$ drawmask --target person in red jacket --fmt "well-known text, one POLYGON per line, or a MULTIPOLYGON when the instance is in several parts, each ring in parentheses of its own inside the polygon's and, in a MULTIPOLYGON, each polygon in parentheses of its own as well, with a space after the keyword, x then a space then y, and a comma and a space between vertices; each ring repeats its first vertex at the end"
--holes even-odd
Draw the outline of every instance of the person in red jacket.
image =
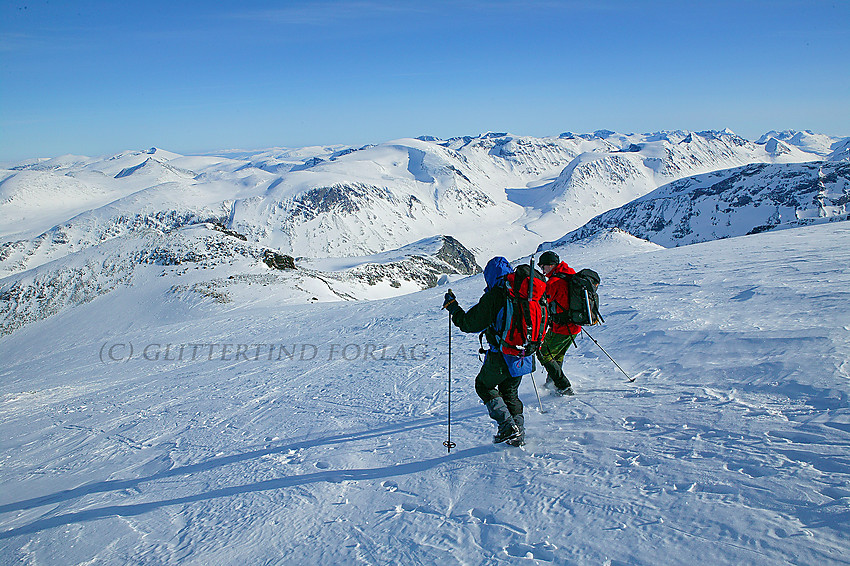
POLYGON ((568 281, 558 276, 558 274, 572 275, 576 273, 566 262, 562 262, 556 253, 547 250, 539 258, 538 265, 547 278, 546 294, 550 307, 552 325, 537 353, 537 357, 547 372, 546 387, 554 387, 556 393, 560 395, 575 395, 570 382, 562 370, 563 359, 569 347, 573 344, 576 337, 581 331, 581 326, 570 323, 562 324, 556 322, 557 314, 568 309, 569 301, 568 281))

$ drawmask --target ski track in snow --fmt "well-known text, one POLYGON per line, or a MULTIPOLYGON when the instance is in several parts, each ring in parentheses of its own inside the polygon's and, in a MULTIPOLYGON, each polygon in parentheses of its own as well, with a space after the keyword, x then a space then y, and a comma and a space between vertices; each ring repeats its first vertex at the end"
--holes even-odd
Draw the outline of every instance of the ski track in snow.
MULTIPOLYGON (((558 250, 571 265, 599 270, 605 325, 588 330, 637 381, 630 384, 586 337, 568 352, 564 367, 579 394, 572 398, 557 398, 542 387, 542 371, 534 374, 547 412, 541 415, 529 378, 522 385, 529 441, 523 450, 490 445, 493 426, 473 391, 478 337, 453 331, 452 394, 454 451, 446 453, 446 314, 438 309, 444 287, 382 301, 279 307, 268 296, 244 306, 166 302, 155 284, 119 291, 1 338, 0 564, 162 563, 235 564, 679 564, 697 559, 709 564, 850 564, 850 414, 848 396, 850 230, 840 223, 643 253, 614 245, 558 250), (319 354, 312 360, 217 359, 100 362, 103 344, 154 343, 314 344, 319 354), (387 345, 385 359, 332 357, 331 347, 387 345)), ((461 305, 468 308, 479 298, 484 281, 478 276, 451 283, 461 305)))

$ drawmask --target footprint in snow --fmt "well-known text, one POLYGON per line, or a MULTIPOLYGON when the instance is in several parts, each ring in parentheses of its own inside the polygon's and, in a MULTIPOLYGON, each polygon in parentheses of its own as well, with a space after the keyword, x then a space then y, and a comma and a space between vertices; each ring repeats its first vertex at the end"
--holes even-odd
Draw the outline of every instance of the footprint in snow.
POLYGON ((521 544, 514 544, 504 548, 505 553, 514 558, 521 558, 537 560, 547 562, 553 562, 555 559, 555 551, 558 547, 544 542, 535 545, 521 544))
POLYGON ((622 426, 627 430, 644 430, 653 428, 657 428, 657 425, 653 424, 651 420, 644 417, 630 416, 622 419, 622 426))

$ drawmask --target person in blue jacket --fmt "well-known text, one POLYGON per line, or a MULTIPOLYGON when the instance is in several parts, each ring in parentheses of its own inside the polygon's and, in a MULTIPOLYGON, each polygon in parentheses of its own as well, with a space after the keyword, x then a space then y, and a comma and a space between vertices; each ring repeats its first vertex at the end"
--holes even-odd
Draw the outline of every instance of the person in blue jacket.
MULTIPOLYGON (((489 415, 497 424, 497 432, 493 439, 494 444, 503 442, 518 446, 525 443, 525 436, 523 406, 518 394, 521 378, 510 375, 505 359, 498 351, 498 345, 496 349, 487 350, 483 364, 475 379, 475 391, 486 407, 489 415)), ((445 294, 443 308, 449 310, 453 324, 462 331, 468 333, 484 332, 490 345, 499 343, 495 330, 497 315, 507 302, 507 290, 502 283, 504 279, 512 270, 508 261, 502 257, 493 257, 485 268, 484 273, 486 285, 485 292, 476 304, 465 312, 458 304, 456 298, 450 291, 445 294)))

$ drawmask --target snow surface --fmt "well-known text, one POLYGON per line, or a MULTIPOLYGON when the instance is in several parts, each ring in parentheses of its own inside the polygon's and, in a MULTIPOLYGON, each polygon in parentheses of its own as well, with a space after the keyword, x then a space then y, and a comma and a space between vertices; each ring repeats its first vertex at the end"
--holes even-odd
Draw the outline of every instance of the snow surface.
MULTIPOLYGON (((229 304, 173 291, 161 265, 139 267, 138 282, 0 337, 0 564, 652 564, 850 564, 850 410, 847 391, 850 375, 850 273, 850 224, 840 222, 665 249, 614 231, 556 250, 573 267, 592 267, 601 273, 604 326, 587 329, 636 381, 631 384, 588 338, 568 353, 564 367, 579 394, 561 399, 541 390, 545 413, 540 413, 529 378, 522 385, 529 441, 524 450, 492 446, 493 425, 473 391, 478 338, 454 331, 452 369, 452 452, 446 452, 447 314, 439 310, 445 286, 385 300, 294 305, 262 285, 246 286, 229 304)), ((480 275, 450 282, 463 307, 472 306, 485 286, 480 275)))

